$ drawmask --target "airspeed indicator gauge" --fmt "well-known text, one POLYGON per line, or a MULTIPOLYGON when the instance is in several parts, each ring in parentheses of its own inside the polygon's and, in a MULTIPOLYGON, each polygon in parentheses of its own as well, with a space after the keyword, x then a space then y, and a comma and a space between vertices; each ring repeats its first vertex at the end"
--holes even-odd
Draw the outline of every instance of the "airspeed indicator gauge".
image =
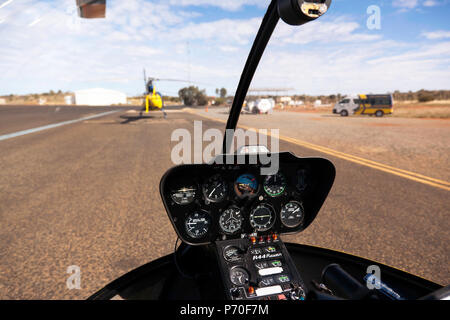
POLYGON ((286 180, 284 176, 281 172, 279 172, 274 175, 268 176, 265 178, 263 186, 265 191, 268 195, 272 197, 276 197, 282 195, 285 190, 287 185, 286 180))

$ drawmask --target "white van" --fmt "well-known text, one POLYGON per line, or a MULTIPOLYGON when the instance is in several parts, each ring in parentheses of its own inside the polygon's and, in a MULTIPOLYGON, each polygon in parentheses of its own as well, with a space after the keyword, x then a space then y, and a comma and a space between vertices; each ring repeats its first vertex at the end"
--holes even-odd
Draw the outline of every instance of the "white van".
POLYGON ((388 94, 380 95, 366 95, 362 94, 355 96, 349 96, 340 101, 335 104, 333 111, 334 114, 339 114, 342 116, 347 116, 356 114, 367 115, 374 115, 378 117, 381 117, 387 114, 393 114, 393 100, 392 95, 388 94))
POLYGON ((250 112, 254 114, 267 114, 272 112, 275 106, 275 100, 270 98, 268 99, 260 99, 253 101, 248 102, 244 107, 245 112, 250 112))
POLYGON ((334 114, 339 114, 342 116, 354 115, 355 111, 359 108, 359 97, 357 96, 346 96, 345 98, 335 104, 333 111, 334 114))

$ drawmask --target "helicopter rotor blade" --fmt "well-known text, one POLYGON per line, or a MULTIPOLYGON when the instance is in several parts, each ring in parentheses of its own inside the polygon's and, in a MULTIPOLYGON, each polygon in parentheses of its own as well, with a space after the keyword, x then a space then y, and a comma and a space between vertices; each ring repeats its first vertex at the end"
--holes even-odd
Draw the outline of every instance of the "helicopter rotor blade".
POLYGON ((191 84, 208 85, 208 84, 200 82, 189 80, 178 79, 164 78, 152 78, 154 82, 155 81, 161 81, 178 82, 187 83, 191 84))

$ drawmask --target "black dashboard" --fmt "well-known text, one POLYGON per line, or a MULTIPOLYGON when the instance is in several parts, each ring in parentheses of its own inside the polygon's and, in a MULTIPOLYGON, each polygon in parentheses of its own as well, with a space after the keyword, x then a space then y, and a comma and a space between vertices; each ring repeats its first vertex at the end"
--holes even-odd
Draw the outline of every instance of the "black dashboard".
POLYGON ((279 171, 272 175, 261 175, 261 169, 265 167, 259 160, 255 161, 249 156, 235 156, 224 164, 219 164, 217 160, 211 164, 180 165, 169 170, 161 179, 160 190, 164 205, 175 230, 182 241, 192 245, 201 245, 221 240, 238 239, 251 236, 259 239, 303 231, 313 221, 329 192, 335 177, 335 168, 329 160, 318 158, 299 158, 290 153, 270 154, 279 158, 279 171))

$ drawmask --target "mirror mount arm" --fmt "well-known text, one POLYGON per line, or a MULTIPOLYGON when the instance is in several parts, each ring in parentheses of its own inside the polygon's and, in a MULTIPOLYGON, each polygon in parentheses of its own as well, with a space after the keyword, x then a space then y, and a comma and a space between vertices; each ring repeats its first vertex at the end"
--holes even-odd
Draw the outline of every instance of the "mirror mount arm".
MULTIPOLYGON (((226 130, 230 129, 234 131, 236 129, 240 114, 252 80, 267 45, 280 18, 277 5, 278 1, 276 0, 272 0, 262 22, 249 55, 240 80, 232 105, 226 126, 226 130)), ((225 134, 223 144, 223 154, 228 154, 231 150, 233 139, 227 139, 227 134, 225 134)))
POLYGON ((223 154, 229 154, 234 140, 234 135, 242 108, 252 80, 267 45, 280 18, 289 25, 301 25, 314 20, 318 18, 327 12, 331 4, 332 0, 272 0, 265 15, 251 50, 242 74, 232 105, 226 126, 226 130, 223 143, 223 154), (227 130, 233 130, 233 135, 227 134, 227 130))

